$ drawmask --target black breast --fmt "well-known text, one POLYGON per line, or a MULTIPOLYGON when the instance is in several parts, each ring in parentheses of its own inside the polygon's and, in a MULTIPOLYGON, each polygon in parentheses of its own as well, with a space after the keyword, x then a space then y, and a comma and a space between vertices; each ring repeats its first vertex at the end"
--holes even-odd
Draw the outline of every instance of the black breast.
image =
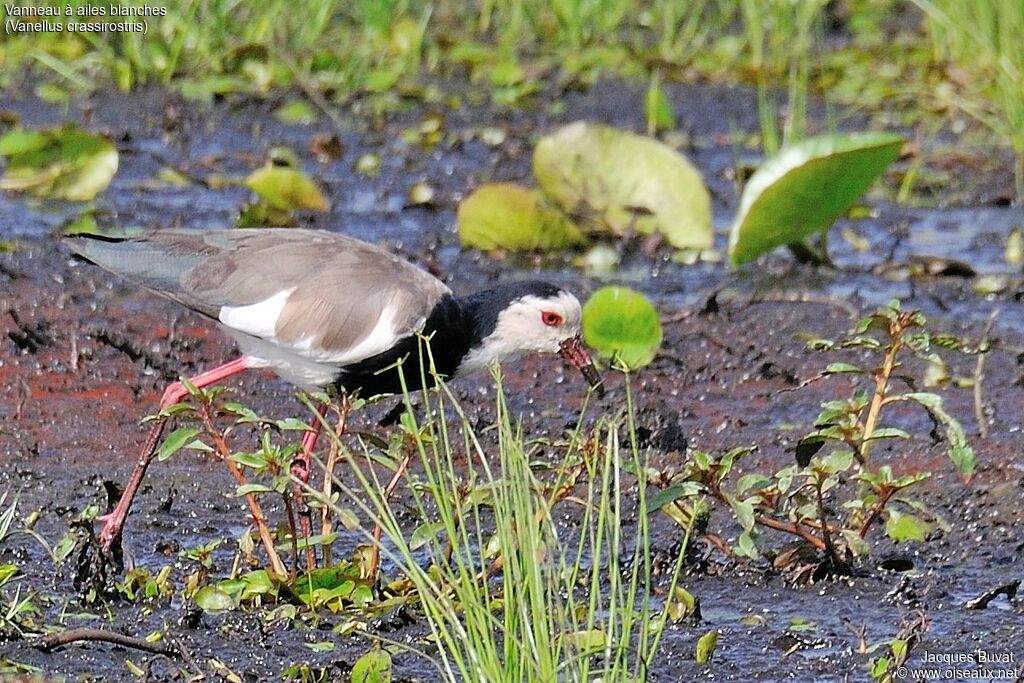
POLYGON ((471 346, 477 341, 474 323, 460 302, 448 293, 437 303, 424 325, 423 335, 428 341, 415 334, 404 338, 389 350, 344 368, 335 381, 335 386, 351 394, 356 393, 365 398, 383 394, 402 394, 402 376, 408 391, 415 391, 434 384, 430 369, 431 357, 437 374, 443 377, 452 376, 471 346), (401 375, 397 366, 401 362, 401 375))

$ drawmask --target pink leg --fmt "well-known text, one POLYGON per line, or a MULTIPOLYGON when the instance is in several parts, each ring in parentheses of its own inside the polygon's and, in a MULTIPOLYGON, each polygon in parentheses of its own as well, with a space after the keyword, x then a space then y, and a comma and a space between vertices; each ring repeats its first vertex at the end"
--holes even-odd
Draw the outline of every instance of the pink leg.
MULTIPOLYGON (((127 514, 147 469, 156 451, 166 420, 158 419, 153 424, 131 477, 127 483, 120 499, 113 511, 99 518, 104 524, 99 536, 102 552, 109 554, 116 540, 120 537, 127 514)), ((248 369, 248 358, 244 355, 236 359, 191 378, 190 383, 198 389, 214 384, 248 369)), ((160 411, 180 402, 189 395, 188 389, 180 382, 174 382, 165 389, 160 404, 160 411)))
POLYGON ((322 423, 321 419, 325 416, 328 408, 327 404, 320 404, 317 409, 317 414, 310 419, 309 430, 304 433, 301 442, 301 451, 295 458, 291 466, 291 473, 304 482, 308 482, 310 474, 309 468, 311 455, 318 441, 319 436, 322 430, 322 423))

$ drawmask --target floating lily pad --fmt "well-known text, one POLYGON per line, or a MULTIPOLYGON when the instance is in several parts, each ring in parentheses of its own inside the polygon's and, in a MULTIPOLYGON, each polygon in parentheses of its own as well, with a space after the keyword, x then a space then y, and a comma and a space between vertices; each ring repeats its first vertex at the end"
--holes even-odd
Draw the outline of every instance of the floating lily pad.
POLYGON ((583 332, 586 343, 605 357, 616 359, 631 369, 642 367, 653 360, 662 341, 662 331, 657 311, 651 302, 639 292, 623 286, 608 286, 597 290, 583 306, 583 332))
POLYGON ((583 237, 574 224, 559 212, 540 201, 535 193, 513 184, 505 183, 495 183, 481 186, 460 204, 457 218, 460 241, 464 247, 490 251, 496 249, 505 249, 515 251, 539 251, 559 249, 583 242, 583 237))
POLYGON ((255 171, 246 178, 245 184, 271 207, 284 210, 304 209, 314 211, 329 211, 330 204, 313 181, 300 171, 290 168, 268 165, 255 171))
POLYGON ((631 230, 645 234, 660 233, 676 248, 709 248, 712 244, 710 197, 699 171, 682 155, 656 140, 602 125, 576 121, 541 139, 536 146, 533 161, 533 172, 544 193, 571 215, 584 217, 598 228, 619 236, 631 230))
POLYGON ((823 135, 807 139, 786 148, 762 165, 749 180, 742 195, 739 211, 731 230, 729 250, 731 262, 736 265, 750 261, 779 246, 800 242, 809 236, 822 231, 849 209, 853 204, 899 155, 903 140, 899 135, 887 133, 852 133, 823 135))
POLYGON ((118 167, 118 153, 114 145, 104 137, 91 134, 69 125, 59 129, 34 131, 18 130, 11 131, 0 137, 0 154, 8 158, 7 170, 0 180, 0 189, 27 192, 39 197, 77 201, 89 201, 108 186, 118 167))

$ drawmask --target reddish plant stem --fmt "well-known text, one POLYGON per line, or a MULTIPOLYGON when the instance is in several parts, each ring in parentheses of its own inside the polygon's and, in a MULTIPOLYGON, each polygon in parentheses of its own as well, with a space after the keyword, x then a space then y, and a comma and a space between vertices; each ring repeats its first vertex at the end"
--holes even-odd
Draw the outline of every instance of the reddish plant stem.
POLYGON ((859 461, 862 466, 867 464, 871 443, 870 439, 877 427, 881 409, 886 401, 889 384, 889 380, 896 363, 897 356, 903 345, 903 333, 907 327, 901 315, 897 320, 891 322, 889 327, 890 343, 883 361, 883 365, 875 374, 875 390, 866 417, 859 447, 855 452, 859 461))
POLYGON ((871 527, 884 509, 887 503, 896 492, 897 488, 884 488, 880 494, 879 500, 873 507, 867 518, 859 530, 858 534, 863 540, 871 527))
POLYGON ((756 515, 755 522, 762 526, 792 534, 802 538, 819 550, 826 551, 826 543, 802 526, 796 523, 790 522, 786 522, 762 515, 756 515))
MULTIPOLYGON (((253 521, 257 528, 262 544, 275 574, 282 578, 288 575, 288 571, 275 549, 272 537, 265 521, 265 516, 262 509, 253 493, 247 493, 245 497, 253 521)), ((239 486, 244 486, 249 483, 239 466, 230 457, 230 450, 222 433, 214 427, 209 410, 209 405, 204 402, 200 408, 200 416, 207 433, 214 442, 215 450, 226 465, 239 486)))
MULTIPOLYGON (((345 434, 350 404, 347 395, 342 394, 335 409, 337 420, 335 428, 335 438, 331 440, 328 456, 325 466, 325 470, 322 493, 324 502, 321 512, 321 533, 326 539, 333 531, 334 524, 329 503, 333 492, 334 473, 341 447, 341 437, 345 434)), ((324 566, 331 566, 330 546, 326 543, 323 548, 323 554, 324 566)))
MULTIPOLYGON (((411 461, 412 455, 412 450, 407 448, 406 453, 383 492, 382 499, 383 504, 386 505, 402 477, 403 477, 411 461)), ((380 556, 380 542, 382 531, 380 524, 376 524, 373 533, 373 544, 371 549, 369 578, 375 579, 379 568, 380 556)))
POLYGON ((47 652, 66 645, 81 641, 92 641, 107 642, 156 654, 180 658, 181 654, 177 648, 158 642, 151 643, 142 638, 133 637, 116 631, 94 628, 76 628, 44 636, 30 642, 33 647, 43 652, 47 652))

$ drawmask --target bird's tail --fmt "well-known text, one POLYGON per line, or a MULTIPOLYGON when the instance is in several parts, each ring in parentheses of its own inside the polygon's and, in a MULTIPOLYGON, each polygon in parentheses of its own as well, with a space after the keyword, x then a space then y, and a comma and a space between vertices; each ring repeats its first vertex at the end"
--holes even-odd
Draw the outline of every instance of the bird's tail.
POLYGON ((164 292, 174 292, 180 289, 180 280, 183 274, 199 262, 200 255, 168 250, 165 246, 143 238, 114 238, 92 235, 77 235, 64 238, 62 242, 77 256, 115 274, 149 288, 164 292))

